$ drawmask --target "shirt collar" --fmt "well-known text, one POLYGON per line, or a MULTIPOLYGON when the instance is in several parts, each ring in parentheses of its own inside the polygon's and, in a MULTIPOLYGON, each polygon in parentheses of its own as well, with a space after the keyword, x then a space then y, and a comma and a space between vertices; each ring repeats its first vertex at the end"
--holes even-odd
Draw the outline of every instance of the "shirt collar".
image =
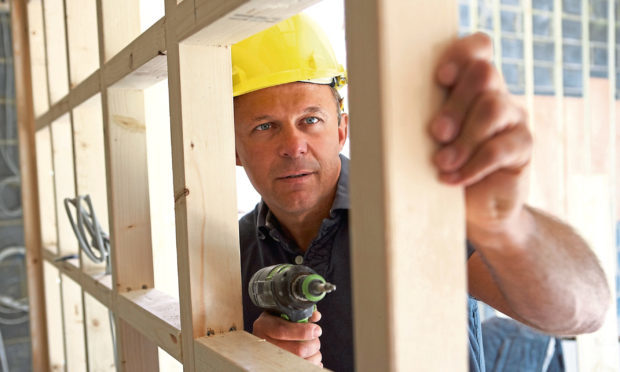
MULTIPOLYGON (((349 184, 349 159, 340 153, 341 168, 336 190, 336 194, 330 210, 330 217, 334 219, 337 210, 349 210, 349 194, 348 190, 349 184)), ((262 230, 266 233, 273 229, 279 229, 280 226, 277 220, 270 210, 262 198, 258 205, 258 210, 257 227, 259 231, 262 230)))

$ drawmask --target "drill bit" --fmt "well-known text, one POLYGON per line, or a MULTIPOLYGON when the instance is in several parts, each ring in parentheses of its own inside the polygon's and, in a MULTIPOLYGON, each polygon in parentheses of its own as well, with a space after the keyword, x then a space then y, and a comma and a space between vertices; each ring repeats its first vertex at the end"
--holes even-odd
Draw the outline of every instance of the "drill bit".
POLYGON ((316 281, 311 284, 311 292, 316 295, 319 295, 323 293, 328 293, 332 292, 337 289, 335 285, 328 282, 322 282, 316 281))

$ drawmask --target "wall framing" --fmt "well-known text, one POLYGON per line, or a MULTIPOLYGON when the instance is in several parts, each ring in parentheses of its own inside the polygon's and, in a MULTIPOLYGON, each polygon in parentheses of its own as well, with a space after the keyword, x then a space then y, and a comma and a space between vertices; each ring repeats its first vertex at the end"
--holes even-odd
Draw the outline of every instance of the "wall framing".
MULTIPOLYGON (((183 364, 184 370, 312 370, 316 368, 240 330, 242 322, 235 195, 230 71, 230 44, 304 9, 319 0, 159 0, 165 7, 164 15, 144 30, 140 0, 16 0, 12 1, 19 132, 31 313, 34 370, 157 370, 157 347, 183 364), (166 79, 168 87, 172 160, 172 193, 156 194, 175 206, 175 236, 179 299, 155 287, 153 260, 152 179, 148 173, 146 127, 151 126, 144 90, 166 79), (113 262, 111 275, 82 257, 59 261, 65 254, 78 252, 62 210, 62 199, 68 193, 97 195, 97 211, 113 238, 113 262), (119 336, 116 350, 121 362, 115 367, 110 346, 104 354, 96 345, 110 343, 101 321, 108 322, 106 308, 114 313, 119 336), (96 157, 84 149, 100 146, 96 157)), ((431 91, 430 82, 409 74, 409 66, 419 66, 418 76, 430 76, 436 49, 456 34, 456 1, 412 2, 407 5, 387 0, 347 0, 346 8, 352 117, 352 178, 353 284, 356 314, 356 362, 359 370, 405 370, 412 365, 421 370, 466 370, 465 321, 461 307, 465 285, 463 257, 435 247, 459 247, 464 239, 462 196, 438 186, 425 162, 430 143, 423 141, 411 147, 410 138, 420 137, 430 109, 439 102, 437 91, 421 99, 419 91, 431 91), (444 261, 434 269, 454 269, 440 284, 445 291, 437 303, 433 271, 407 250, 407 241, 418 241, 418 254, 444 261), (429 210, 448 199, 460 206, 449 213, 427 213, 422 221, 411 214, 412 206, 429 210), (441 29, 410 22, 409 14, 429 14, 428 19, 444 18, 441 29), (398 284, 413 269, 420 281, 412 288, 398 284), (430 351, 448 347, 454 357, 437 360, 430 351), (420 220, 420 231, 412 231, 399 220, 420 220), (407 322, 413 307, 426 322, 407 322), (401 168, 403 157, 420 159, 421 163, 401 168), (395 125, 416 115, 420 119, 410 127, 395 125), (415 344, 415 334, 427 334, 423 347, 415 344), (450 234, 430 234, 441 224, 450 234)), ((564 192, 575 197, 561 207, 595 247, 608 247, 614 217, 606 205, 614 197, 614 159, 609 159, 610 176, 590 170, 593 124, 602 121, 586 104, 582 113, 584 130, 568 125, 572 107, 563 96, 561 43, 556 43, 554 72, 557 124, 567 130, 561 147, 574 146, 567 137, 584 132, 586 150, 580 160, 566 153, 563 166, 564 192)), ((614 352, 613 318, 599 334, 578 337, 581 369, 588 370, 597 364, 613 368, 619 358, 614 352)), ((525 70, 525 100, 535 132, 532 33, 532 1, 524 0, 525 70)), ((614 98, 614 31, 609 28, 609 121, 618 120, 614 98)), ((583 70, 589 71, 588 2, 582 2, 583 70)), ((555 0, 555 40, 561 40, 561 1, 555 0)), ((494 12, 496 47, 500 50, 500 8, 494 12)), ((609 276, 614 270, 608 250, 599 251, 609 276)), ((590 101, 592 80, 583 73, 584 100, 590 101)), ((609 151, 617 148, 614 125, 610 126, 609 151)), ((615 24, 614 1, 608 1, 609 24, 615 24)), ((478 13, 470 12, 474 29, 478 13)))

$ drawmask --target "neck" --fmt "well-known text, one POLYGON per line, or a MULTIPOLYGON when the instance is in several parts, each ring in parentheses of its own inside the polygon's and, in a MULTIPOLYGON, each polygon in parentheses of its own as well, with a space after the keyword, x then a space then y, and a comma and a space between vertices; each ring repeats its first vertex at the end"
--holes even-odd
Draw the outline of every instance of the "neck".
POLYGON ((278 220, 285 234, 286 234, 294 240, 301 251, 304 252, 308 249, 311 243, 318 233, 323 220, 329 216, 330 210, 334 200, 336 191, 335 186, 332 193, 317 203, 316 207, 306 213, 293 215, 284 213, 280 211, 271 210, 278 220))

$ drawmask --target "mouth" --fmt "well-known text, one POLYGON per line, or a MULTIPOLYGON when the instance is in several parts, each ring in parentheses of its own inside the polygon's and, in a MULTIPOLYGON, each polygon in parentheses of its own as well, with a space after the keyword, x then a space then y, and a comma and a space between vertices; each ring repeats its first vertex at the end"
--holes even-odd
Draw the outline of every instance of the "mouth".
POLYGON ((282 180, 286 180, 297 179, 302 178, 313 174, 315 172, 300 172, 302 173, 297 173, 281 177, 278 178, 282 180))

